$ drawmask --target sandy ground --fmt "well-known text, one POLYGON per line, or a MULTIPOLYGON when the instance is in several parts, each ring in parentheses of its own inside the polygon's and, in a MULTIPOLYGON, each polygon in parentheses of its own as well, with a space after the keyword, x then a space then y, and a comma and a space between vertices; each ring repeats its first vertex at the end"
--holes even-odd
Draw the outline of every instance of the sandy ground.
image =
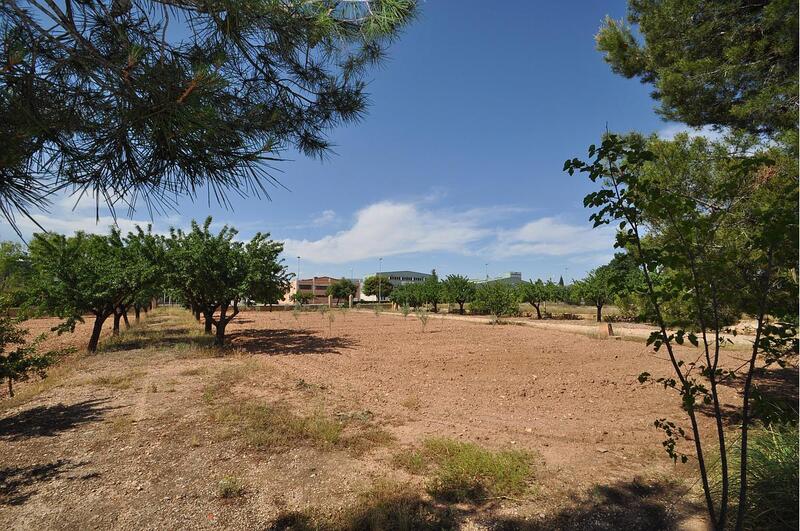
MULTIPOLYGON (((327 515, 343 511, 374 482, 386 479, 420 485, 424 481, 393 467, 391 455, 435 435, 471 441, 493 449, 516 448, 531 450, 537 457, 535 488, 521 499, 497 500, 465 511, 457 526, 467 529, 502 528, 615 529, 618 516, 642 510, 641 528, 700 525, 696 518, 674 524, 696 510, 690 503, 694 464, 674 466, 661 448, 662 434, 653 427, 654 419, 665 417, 687 425, 675 395, 659 387, 639 385, 636 377, 645 370, 657 376, 670 373, 667 361, 641 344, 528 326, 497 325, 431 317, 424 331, 417 317, 335 311, 333 323, 316 312, 295 317, 289 312, 244 312, 229 326, 230 346, 223 358, 187 343, 181 328, 163 314, 150 317, 147 326, 162 333, 155 344, 121 343, 97 355, 81 357, 38 394, 0 410, 0 527, 6 529, 193 528, 278 529, 286 512, 313 510, 327 515), (257 400, 288 405, 297 412, 322 411, 333 418, 354 419, 389 433, 394 440, 359 453, 300 446, 279 452, 261 451, 221 432, 208 397, 211 389, 229 393, 234 401, 257 400), (242 478, 246 494, 233 500, 220 499, 215 489, 226 474, 242 478)), ((57 341, 85 342, 87 325, 57 341)), ((723 388, 722 397, 731 404, 738 400, 735 389, 723 388)), ((692 441, 683 441, 681 449, 691 454, 692 441)), ((702 416, 703 429, 708 433, 711 419, 702 416)), ((696 351, 683 349, 682 356, 696 358, 696 351)))

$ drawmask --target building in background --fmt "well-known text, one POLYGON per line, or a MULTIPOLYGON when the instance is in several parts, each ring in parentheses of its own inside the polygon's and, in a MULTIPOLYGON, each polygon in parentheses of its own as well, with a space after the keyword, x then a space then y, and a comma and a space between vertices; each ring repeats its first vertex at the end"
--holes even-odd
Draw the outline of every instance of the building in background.
POLYGON ((522 276, 522 272, 508 272, 501 276, 487 279, 476 279, 472 281, 478 285, 482 284, 493 283, 502 283, 510 285, 515 286, 523 282, 522 276))
POLYGON ((414 283, 422 283, 428 278, 432 276, 431 274, 411 271, 383 271, 385 272, 375 273, 375 275, 380 275, 388 278, 390 283, 395 286, 414 283))
MULTIPOLYGON (((324 304, 328 302, 327 290, 329 286, 340 279, 328 276, 316 276, 312 278, 296 280, 290 283, 290 289, 285 296, 281 303, 286 304, 293 304, 292 295, 298 291, 312 294, 313 298, 309 303, 316 304, 324 304)), ((361 281, 358 279, 350 279, 356 286, 356 293, 354 297, 354 301, 361 300, 361 281)))

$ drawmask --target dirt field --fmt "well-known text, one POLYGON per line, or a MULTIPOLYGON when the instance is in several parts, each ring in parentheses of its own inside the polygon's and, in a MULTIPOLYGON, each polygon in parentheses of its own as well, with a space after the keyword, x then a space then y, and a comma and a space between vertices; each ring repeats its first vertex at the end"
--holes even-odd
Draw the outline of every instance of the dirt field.
MULTIPOLYGON (((693 464, 674 466, 660 447, 663 436, 652 425, 661 416, 686 424, 675 396, 662 388, 638 384, 639 373, 668 374, 667 361, 641 344, 531 327, 464 322, 431 316, 424 331, 417 317, 334 311, 333 322, 318 313, 245 312, 229 326, 231 345, 223 354, 211 348, 187 312, 159 311, 115 342, 107 339, 100 353, 66 362, 46 384, 22 384, 19 398, 0 403, 0 529, 191 528, 278 529, 335 528, 403 528, 403 512, 423 516, 432 528, 496 529, 602 529, 703 528, 696 504, 692 504, 693 464), (523 494, 455 504, 433 499, 425 490, 430 479, 397 466, 397 454, 418 446, 432 436, 472 442, 491 450, 516 449, 529 451, 536 461, 529 488, 523 494)), ((83 325, 70 339, 82 345, 89 328, 83 325)), ((726 387, 723 398, 738 401, 735 390, 726 387)), ((681 448, 691 454, 691 440, 681 448)))

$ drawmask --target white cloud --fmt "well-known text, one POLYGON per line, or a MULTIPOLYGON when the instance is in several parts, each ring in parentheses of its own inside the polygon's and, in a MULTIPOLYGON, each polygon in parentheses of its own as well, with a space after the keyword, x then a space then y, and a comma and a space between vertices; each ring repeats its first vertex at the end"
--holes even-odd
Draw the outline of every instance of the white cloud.
POLYGON ((529 222, 517 229, 500 231, 497 236, 497 240, 491 247, 492 254, 497 258, 506 258, 536 255, 561 256, 591 253, 607 250, 613 245, 614 233, 608 226, 594 229, 589 224, 583 225, 576 225, 564 222, 552 217, 544 217, 529 222))
POLYGON ((285 249, 288 255, 299 255, 305 260, 320 263, 344 263, 362 259, 418 252, 452 252, 463 253, 468 246, 490 235, 490 230, 480 227, 474 211, 458 214, 422 210, 416 204, 385 201, 370 205, 356 213, 356 220, 352 227, 317 240, 303 240, 291 239, 285 240, 285 249))
POLYGON ((356 213, 355 221, 350 228, 315 240, 288 239, 284 241, 287 255, 301 257, 309 262, 337 264, 384 256, 414 253, 446 252, 464 255, 480 254, 497 259, 537 256, 564 256, 594 254, 611 249, 613 242, 613 231, 606 228, 593 230, 590 225, 575 225, 550 217, 535 219, 515 229, 499 229, 488 226, 496 219, 525 211, 519 208, 499 206, 472 209, 460 213, 448 210, 431 210, 423 208, 420 203, 406 203, 385 201, 370 205, 356 213))
POLYGON ((337 216, 334 210, 325 210, 311 221, 314 226, 324 226, 329 224, 335 220, 337 216))
POLYGON ((665 140, 671 140, 681 133, 685 133, 689 135, 689 137, 704 137, 711 141, 721 140, 724 136, 726 132, 716 130, 709 126, 704 126, 700 128, 694 128, 685 124, 677 123, 675 124, 671 124, 658 131, 658 136, 665 140))

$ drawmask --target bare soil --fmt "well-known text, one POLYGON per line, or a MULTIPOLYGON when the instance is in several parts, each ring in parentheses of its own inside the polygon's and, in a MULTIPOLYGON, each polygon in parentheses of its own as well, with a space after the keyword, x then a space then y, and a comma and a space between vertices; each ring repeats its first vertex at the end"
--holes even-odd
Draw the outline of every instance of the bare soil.
MULTIPOLYGON (((201 529, 301 529, 300 515, 315 514, 316 522, 337 521, 371 500, 362 494, 387 481, 418 493, 416 502, 447 517, 446 525, 468 529, 602 529, 703 528, 693 489, 695 464, 674 465, 661 448, 662 434, 652 426, 657 417, 687 425, 676 395, 660 387, 639 385, 638 374, 669 375, 668 361, 639 342, 603 339, 551 329, 460 321, 431 315, 424 331, 417 317, 333 311, 334 321, 318 313, 244 312, 229 325, 230 346, 223 352, 209 348, 188 313, 159 311, 118 341, 107 340, 102 353, 74 358, 46 387, 36 382, 19 385, 21 398, 0 403, 0 529, 201 529), (519 448, 538 456, 530 492, 518 498, 445 506, 425 494, 425 478, 402 471, 393 464, 393 455, 432 436, 475 442, 490 449, 519 448), (333 419, 343 427, 342 442, 327 444, 324 433, 317 438, 266 448, 247 436, 243 417, 229 413, 236 404, 268 404, 298 417, 333 419), (241 485, 241 492, 230 498, 221 497, 219 482, 227 476, 241 485)), ((52 340, 83 346, 91 327, 82 324, 75 334, 52 340)), ((735 388, 722 389, 726 408, 739 401, 735 388)), ((711 417, 702 417, 703 430, 711 435, 711 417)), ((678 448, 692 454, 693 442, 686 440, 678 448)), ((698 351, 683 349, 681 355, 694 360, 698 351)), ((742 353, 732 352, 726 362, 733 365, 742 353)), ((45 330, 52 322, 38 321, 33 326, 45 330)))

